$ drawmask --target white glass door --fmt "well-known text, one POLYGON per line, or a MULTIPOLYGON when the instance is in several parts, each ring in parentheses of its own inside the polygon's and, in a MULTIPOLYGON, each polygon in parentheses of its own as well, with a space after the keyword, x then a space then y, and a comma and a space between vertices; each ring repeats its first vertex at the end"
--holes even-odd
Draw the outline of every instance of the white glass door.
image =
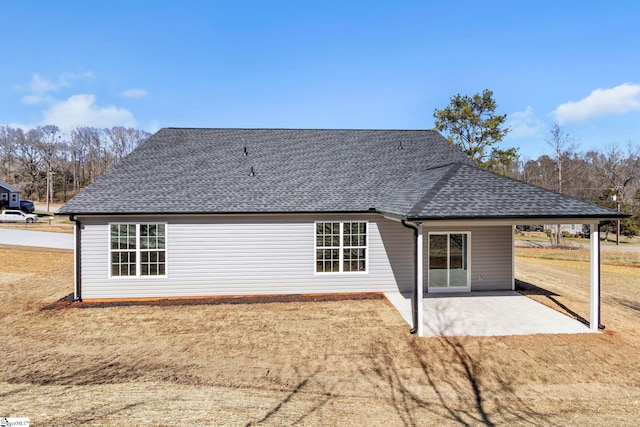
POLYGON ((466 291, 470 290, 469 251, 469 232, 460 232, 458 233, 429 233, 428 244, 428 288, 429 292, 437 292, 466 291))

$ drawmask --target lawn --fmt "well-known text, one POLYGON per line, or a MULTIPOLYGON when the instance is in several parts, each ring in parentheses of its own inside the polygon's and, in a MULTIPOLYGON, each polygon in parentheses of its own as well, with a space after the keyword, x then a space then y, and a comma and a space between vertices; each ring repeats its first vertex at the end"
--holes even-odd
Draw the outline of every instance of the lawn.
MULTIPOLYGON (((33 425, 294 425, 379 426, 448 425, 636 425, 640 404, 640 268, 603 265, 603 333, 595 334, 468 338, 418 338, 409 334, 409 327, 386 300, 269 303, 253 304, 45 309, 47 305, 68 294, 72 288, 72 252, 0 247, 0 328, 4 353, 0 361, 0 416, 30 417, 33 425)), ((525 257, 516 257, 518 278, 530 284, 531 297, 558 310, 588 318, 588 265, 584 260, 539 258, 527 252, 525 257)))

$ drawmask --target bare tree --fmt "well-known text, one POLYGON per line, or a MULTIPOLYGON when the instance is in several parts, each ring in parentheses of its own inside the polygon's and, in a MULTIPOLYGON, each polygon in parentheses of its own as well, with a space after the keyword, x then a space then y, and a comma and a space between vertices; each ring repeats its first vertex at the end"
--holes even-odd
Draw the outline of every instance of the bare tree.
POLYGON ((42 152, 40 149, 40 133, 36 130, 31 130, 25 134, 22 129, 18 129, 16 135, 16 154, 18 159, 16 172, 18 177, 23 183, 23 188, 26 192, 27 196, 32 198, 35 194, 39 199, 41 195, 40 189, 41 177, 42 152))
POLYGON ((109 142, 110 149, 115 161, 119 161, 135 149, 141 141, 145 140, 150 136, 148 132, 132 128, 118 127, 114 127, 110 129, 105 129, 104 133, 109 142))
MULTIPOLYGON (((550 132, 550 137, 546 142, 552 149, 552 158, 555 170, 552 188, 560 193, 563 193, 570 171, 567 170, 571 157, 575 156, 578 146, 571 135, 561 127, 558 123, 554 122, 550 132)), ((561 224, 556 224, 555 235, 552 229, 551 237, 551 241, 554 246, 560 246, 562 243, 562 229, 561 224)))
MULTIPOLYGON (((5 180, 11 176, 15 165, 16 158, 16 154, 15 152, 16 148, 17 130, 8 126, 0 126, 0 178, 4 178, 5 180)), ((13 182, 13 177, 8 180, 13 182)))
MULTIPOLYGON (((629 143, 625 154, 619 146, 613 144, 609 144, 604 153, 593 156, 593 167, 595 174, 601 178, 604 198, 612 198, 614 202, 614 207, 619 210, 623 208, 628 208, 634 214, 636 201, 635 195, 637 194, 640 174, 640 149, 634 147, 629 143)), ((616 242, 619 244, 622 223, 620 219, 616 223, 616 242)))

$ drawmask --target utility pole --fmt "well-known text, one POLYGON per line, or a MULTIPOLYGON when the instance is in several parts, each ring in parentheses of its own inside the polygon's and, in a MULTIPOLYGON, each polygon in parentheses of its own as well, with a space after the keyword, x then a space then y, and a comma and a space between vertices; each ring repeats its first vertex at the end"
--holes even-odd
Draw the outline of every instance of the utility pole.
POLYGON ((50 200, 50 175, 51 171, 50 170, 47 172, 46 179, 46 197, 47 209, 47 213, 48 213, 50 209, 50 204, 49 206, 50 200))
MULTIPOLYGON (((616 202, 616 209, 619 214, 620 212, 621 206, 620 187, 616 187, 614 188, 615 194, 612 199, 616 202)), ((619 246, 620 242, 621 224, 621 220, 618 218, 616 221, 616 245, 619 246)))
MULTIPOLYGON (((50 198, 50 202, 53 203, 54 195, 54 179, 55 171, 54 173, 51 169, 50 171, 50 178, 49 182, 50 184, 50 192, 49 190, 50 198)), ((48 204, 48 209, 47 209, 49 212, 49 201, 48 204)))

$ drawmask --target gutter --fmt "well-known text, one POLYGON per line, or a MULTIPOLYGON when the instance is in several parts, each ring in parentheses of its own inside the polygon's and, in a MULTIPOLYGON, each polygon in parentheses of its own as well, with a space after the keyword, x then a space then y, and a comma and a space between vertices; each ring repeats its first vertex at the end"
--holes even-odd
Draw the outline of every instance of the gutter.
POLYGON ((414 234, 414 285, 412 297, 411 301, 412 311, 412 318, 413 326, 410 330, 410 334, 416 334, 418 330, 418 305, 419 301, 418 292, 418 264, 419 260, 417 259, 418 255, 417 241, 418 233, 418 228, 414 225, 406 222, 403 218, 400 223, 405 227, 413 230, 414 234))
POLYGON ((74 297, 72 302, 82 302, 82 287, 81 264, 81 234, 82 226, 80 222, 75 215, 70 215, 69 218, 71 221, 75 223, 74 238, 75 236, 74 261, 74 297))

